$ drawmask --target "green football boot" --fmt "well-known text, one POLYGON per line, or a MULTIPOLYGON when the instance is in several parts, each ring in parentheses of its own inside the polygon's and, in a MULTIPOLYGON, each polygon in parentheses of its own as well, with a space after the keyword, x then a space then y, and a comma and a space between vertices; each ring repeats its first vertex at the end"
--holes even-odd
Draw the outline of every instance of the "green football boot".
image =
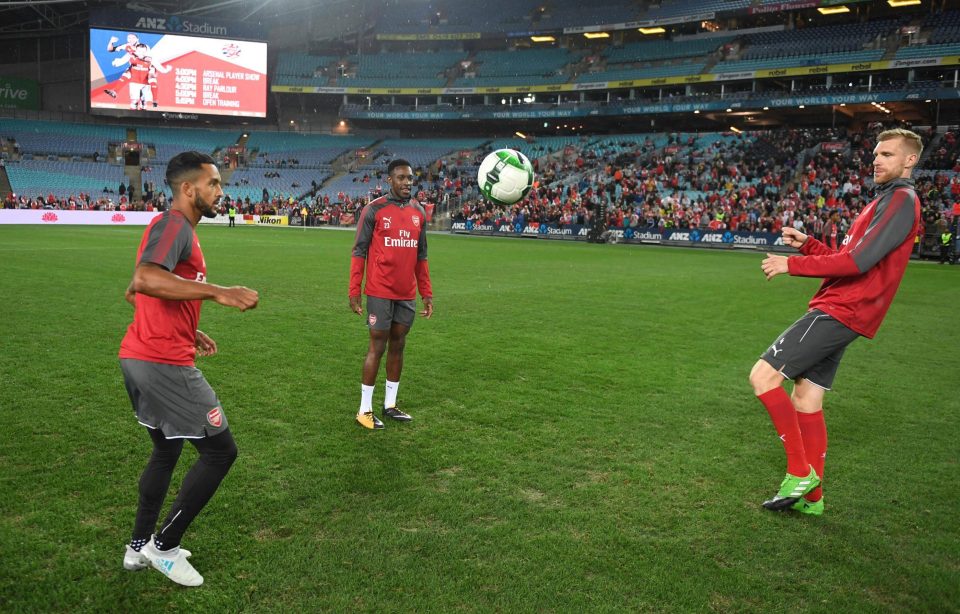
POLYGON ((824 509, 824 503, 823 498, 815 502, 810 502, 803 498, 801 498, 791 506, 791 509, 803 514, 815 516, 822 516, 824 509))
POLYGON ((762 504, 766 509, 774 511, 781 511, 791 507, 806 494, 813 490, 820 484, 820 479, 811 465, 809 475, 803 476, 797 476, 787 473, 781 484, 779 489, 776 495, 762 504))

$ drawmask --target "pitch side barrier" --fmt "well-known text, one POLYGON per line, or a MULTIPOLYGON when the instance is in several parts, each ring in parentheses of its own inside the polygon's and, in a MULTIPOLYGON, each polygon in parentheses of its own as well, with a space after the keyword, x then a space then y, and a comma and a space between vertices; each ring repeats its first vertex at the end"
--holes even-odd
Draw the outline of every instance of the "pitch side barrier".
MULTIPOLYGON (((630 228, 608 227, 608 233, 618 242, 636 244, 655 244, 692 247, 786 250, 790 249, 783 244, 782 236, 776 233, 732 231, 718 231, 694 229, 672 230, 663 230, 646 228, 634 229, 630 228)), ((543 223, 529 223, 525 225, 510 223, 496 223, 478 224, 471 221, 452 223, 451 234, 461 234, 587 241, 591 227, 586 225, 562 225, 543 223)))
MULTIPOLYGON (((147 226, 160 212, 124 211, 98 211, 31 209, 27 210, 10 210, 0 209, 0 224, 49 225, 122 225, 147 226)), ((285 215, 237 215, 236 224, 264 226, 277 226, 300 225, 301 217, 293 218, 296 222, 292 221, 285 215)), ((201 224, 229 224, 229 216, 219 215, 214 218, 201 218, 201 224)))

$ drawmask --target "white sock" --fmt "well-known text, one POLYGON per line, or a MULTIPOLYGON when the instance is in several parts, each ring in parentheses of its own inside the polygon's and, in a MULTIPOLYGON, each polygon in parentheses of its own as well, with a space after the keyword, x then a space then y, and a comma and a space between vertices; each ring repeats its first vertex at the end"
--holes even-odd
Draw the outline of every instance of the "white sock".
POLYGON ((384 408, 391 408, 396 406, 396 399, 399 386, 399 382, 392 382, 386 379, 385 386, 385 395, 384 408))
POLYGON ((358 413, 372 412, 372 400, 375 387, 374 385, 369 386, 361 384, 361 401, 359 411, 358 413))

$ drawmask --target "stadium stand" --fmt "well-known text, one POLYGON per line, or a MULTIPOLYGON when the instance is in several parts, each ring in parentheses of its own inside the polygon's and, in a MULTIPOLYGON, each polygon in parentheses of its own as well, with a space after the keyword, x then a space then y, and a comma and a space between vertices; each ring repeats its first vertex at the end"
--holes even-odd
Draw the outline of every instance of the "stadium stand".
POLYGON ((818 53, 829 54, 860 51, 866 45, 883 36, 890 34, 899 23, 897 20, 881 20, 857 24, 847 24, 751 34, 745 37, 746 50, 741 54, 740 59, 747 60, 811 55, 811 48, 815 47, 818 53))
POLYGON ((683 63, 675 65, 635 68, 616 70, 610 70, 581 74, 575 81, 579 83, 604 82, 637 79, 643 79, 681 76, 699 74, 704 70, 705 64, 699 63, 683 63))
POLYGON ((126 139, 125 129, 115 126, 90 124, 56 123, 42 121, 15 119, 4 119, 2 125, 3 136, 16 143, 21 152, 37 155, 77 156, 89 156, 96 152, 102 156, 107 156, 109 142, 119 142, 126 139))
POLYGON ((826 53, 816 53, 775 58, 770 57, 750 60, 728 61, 719 62, 709 71, 713 73, 727 73, 767 69, 851 63, 876 61, 881 59, 885 53, 883 49, 852 52, 826 53))
POLYGON ((667 40, 643 41, 625 44, 621 47, 609 47, 604 49, 603 54, 608 63, 648 62, 661 60, 702 56, 713 52, 735 39, 733 35, 680 41, 667 40))
POLYGON ((16 194, 31 197, 41 195, 45 197, 52 194, 56 199, 64 199, 84 193, 99 197, 106 195, 114 195, 120 182, 127 182, 122 166, 96 162, 54 161, 44 160, 24 160, 7 164, 6 168, 11 186, 16 194))

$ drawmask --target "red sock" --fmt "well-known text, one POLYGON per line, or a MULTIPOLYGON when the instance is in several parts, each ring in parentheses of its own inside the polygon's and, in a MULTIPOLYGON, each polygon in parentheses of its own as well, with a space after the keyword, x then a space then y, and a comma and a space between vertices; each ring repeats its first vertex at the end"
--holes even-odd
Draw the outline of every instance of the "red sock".
POLYGON ((815 502, 822 498, 822 483, 824 476, 825 457, 827 448, 827 432, 822 410, 812 413, 798 413, 798 421, 805 449, 812 465, 821 479, 821 485, 809 493, 805 497, 808 501, 815 502))
POLYGON ((793 405, 787 392, 780 386, 758 396, 758 398, 766 408, 782 442, 787 456, 787 472, 797 476, 805 476, 809 474, 810 468, 806 458, 805 448, 798 421, 797 412, 793 405))

